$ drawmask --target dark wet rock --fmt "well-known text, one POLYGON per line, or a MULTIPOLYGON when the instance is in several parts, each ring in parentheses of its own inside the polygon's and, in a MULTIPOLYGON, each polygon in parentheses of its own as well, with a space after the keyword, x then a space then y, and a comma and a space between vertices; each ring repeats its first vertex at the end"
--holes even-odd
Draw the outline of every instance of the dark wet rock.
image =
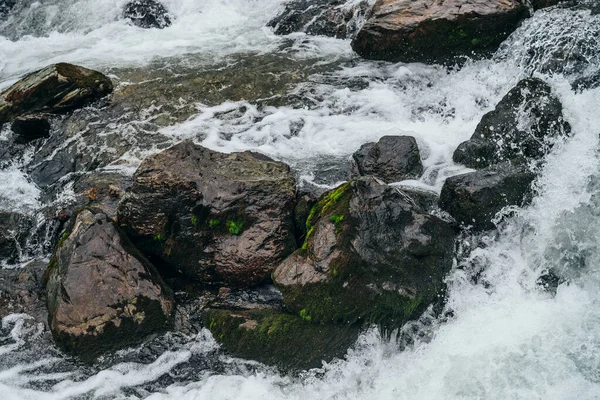
POLYGON ((590 75, 579 78, 574 81, 572 85, 573 90, 577 91, 581 91, 593 89, 600 87, 600 69, 597 72, 590 75))
POLYGON ((270 21, 267 25, 274 28, 275 35, 286 35, 295 32, 304 32, 313 35, 318 35, 335 37, 340 38, 348 38, 353 36, 357 31, 369 8, 368 0, 360 2, 337 0, 295 0, 287 4, 282 13, 270 21))
POLYGON ((126 191, 131 185, 132 178, 123 174, 111 172, 94 171, 78 177, 74 180, 73 189, 77 200, 71 207, 72 211, 83 207, 89 207, 100 210, 111 218, 116 218, 118 205, 122 197, 126 191))
POLYGON ((65 63, 59 63, 47 67, 28 75, 0 94, 0 124, 7 122, 16 117, 28 114, 41 112, 48 113, 63 113, 86 105, 112 92, 113 88, 112 83, 109 78, 98 72, 83 67, 65 63))
POLYGON ((50 133, 51 125, 47 116, 38 114, 19 116, 12 121, 11 130, 17 135, 16 142, 20 143, 24 143, 41 138, 48 137, 50 133))
POLYGON ((157 28, 162 29, 168 27, 172 24, 172 18, 165 7, 159 2, 152 0, 135 0, 126 4, 124 8, 124 17, 130 19, 133 23, 135 25, 142 28, 157 28))
POLYGON ((418 196, 413 197, 411 192, 380 183, 373 178, 369 177, 349 182, 322 196, 307 220, 307 236, 303 246, 279 265, 272 278, 282 292, 287 310, 315 323, 332 323, 351 324, 376 323, 387 329, 393 329, 416 317, 437 299, 444 287, 443 280, 452 265, 455 231, 451 224, 427 213, 421 204, 418 196))
POLYGON ((446 180, 441 192, 439 204, 440 208, 446 211, 457 221, 465 226, 471 226, 475 230, 486 230, 495 229, 495 224, 491 221, 501 209, 507 206, 521 206, 527 204, 531 199, 531 185, 537 175, 526 166, 522 165, 515 165, 507 162, 482 170, 451 177, 446 180))
POLYGON ((352 41, 352 47, 360 56, 370 59, 409 62, 441 62, 452 61, 457 57, 490 54, 516 29, 521 21, 529 15, 528 7, 517 0, 450 0, 443 1, 431 0, 378 0, 375 4, 369 18, 352 41))
POLYGON ((92 361, 102 353, 140 342, 145 336, 168 328, 173 307, 172 295, 163 285, 151 264, 138 253, 125 236, 120 233, 115 223, 102 213, 85 209, 78 214, 70 231, 65 233, 45 273, 44 279, 46 288, 50 327, 57 345, 65 351, 77 355, 86 362, 92 361))
POLYGON ((571 130, 570 125, 564 120, 561 103, 548 84, 538 78, 528 78, 519 82, 498 104, 495 109, 484 115, 470 140, 459 145, 453 156, 454 161, 471 168, 483 168, 507 160, 515 160, 524 161, 541 159, 550 149, 557 138, 567 136, 571 130))
POLYGON ((376 143, 366 143, 356 152, 352 155, 352 174, 354 177, 371 175, 381 179, 386 183, 391 183, 409 179, 415 179, 420 177, 423 172, 423 166, 421 162, 420 154, 415 138, 408 136, 384 136, 376 143))
POLYGON ((47 324, 47 314, 43 289, 41 282, 42 276, 46 267, 45 263, 38 261, 28 263, 24 268, 14 269, 0 269, 0 319, 8 315, 24 313, 33 317, 39 323, 47 324))
POLYGON ((8 15, 16 3, 16 0, 0 0, 0 21, 4 20, 8 15))
POLYGON ((259 361, 269 365, 275 365, 284 369, 304 369, 322 367, 322 361, 330 362, 335 358, 341 358, 355 342, 359 333, 359 327, 348 325, 344 326, 317 324, 311 323, 307 318, 274 310, 229 310, 209 309, 204 314, 205 325, 209 328, 213 335, 224 347, 227 352, 235 356, 259 361))
POLYGON ((34 156, 34 160, 39 160, 39 162, 26 169, 30 177, 40 188, 46 188, 56 183, 62 178, 71 173, 76 171, 76 159, 78 155, 76 147, 69 147, 65 149, 61 149, 55 153, 51 159, 42 159, 41 154, 45 153, 51 148, 60 148, 60 143, 57 141, 45 144, 45 151, 39 153, 34 156))
POLYGON ((530 0, 532 7, 536 10, 545 8, 557 5, 559 3, 564 0, 530 0))
POLYGON ((244 286, 258 283, 271 273, 278 263, 295 248, 293 221, 293 212, 295 197, 295 181, 288 166, 260 154, 251 152, 223 154, 186 141, 145 160, 135 173, 132 186, 119 205, 118 218, 139 248, 166 268, 178 271, 188 277, 204 283, 224 283, 235 286, 244 286))
POLYGON ((9 264, 13 264, 19 261, 23 254, 30 232, 35 225, 33 218, 23 214, 12 212, 0 211, 0 262, 4 262, 9 264))
POLYGON ((306 222, 313 206, 316 204, 317 198, 314 194, 309 191, 300 190, 296 195, 296 199, 293 216, 294 220, 295 234, 296 240, 300 247, 303 242, 306 234, 306 222))

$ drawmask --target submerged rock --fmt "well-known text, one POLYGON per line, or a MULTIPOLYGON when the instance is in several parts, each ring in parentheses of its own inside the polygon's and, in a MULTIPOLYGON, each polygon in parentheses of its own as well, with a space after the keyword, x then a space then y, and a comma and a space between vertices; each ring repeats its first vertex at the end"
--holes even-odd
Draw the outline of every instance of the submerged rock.
POLYGON ((30 315, 38 322, 46 325, 48 321, 43 288, 41 283, 41 279, 46 266, 43 262, 36 261, 30 263, 23 268, 15 269, 4 269, 0 268, 0 320, 10 314, 18 314, 22 313, 30 315))
POLYGON ((421 162, 420 153, 415 138, 408 136, 384 136, 376 143, 369 143, 365 144, 356 152, 352 155, 352 172, 353 176, 366 176, 371 175, 381 179, 387 183, 397 182, 402 180, 419 178, 423 172, 423 166, 421 162))
POLYGON ((17 136, 16 142, 20 143, 24 143, 41 138, 48 137, 50 133, 51 126, 50 122, 46 116, 38 114, 20 116, 14 119, 11 125, 11 129, 17 136))
POLYGON ((34 226, 34 222, 33 218, 20 213, 0 211, 0 262, 11 264, 18 262, 23 252, 28 237, 31 230, 34 226))
POLYGON ((109 78, 98 72, 82 67, 65 63, 61 63, 52 65, 28 75, 0 94, 0 124, 4 123, 23 115, 41 112, 46 113, 60 113, 72 110, 86 105, 112 92, 113 88, 112 83, 109 78))
POLYGON ((498 212, 503 208, 510 205, 521 206, 531 200, 531 185, 537 175, 524 165, 515 165, 507 162, 482 170, 451 177, 446 180, 441 191, 439 206, 463 225, 470 226, 476 231, 494 229, 495 225, 492 221, 498 212))
POLYGON ((521 21, 529 15, 528 7, 518 0, 448 0, 444 1, 430 0, 378 0, 375 4, 369 18, 352 41, 352 48, 363 58, 407 62, 439 62, 452 61, 455 57, 477 55, 491 53, 516 29, 521 21))
POLYGON ((251 152, 224 154, 210 150, 189 141, 185 141, 145 160, 135 173, 132 186, 119 205, 118 218, 137 246, 147 255, 174 272, 179 272, 188 277, 206 283, 224 283, 235 286, 244 286, 258 283, 271 273, 278 263, 295 248, 293 216, 295 193, 295 181, 288 166, 260 154, 251 152))
POLYGON ((568 135, 571 129, 569 124, 564 120, 561 102, 552 91, 549 85, 537 78, 528 78, 519 82, 498 104, 495 109, 485 114, 476 129, 470 140, 459 145, 453 156, 454 161, 472 168, 483 168, 507 160, 513 160, 524 161, 541 159, 551 148, 556 138, 568 135))
POLYGON ((151 264, 139 254, 117 227, 105 214, 84 209, 77 215, 70 233, 65 233, 45 273, 50 327, 57 345, 64 350, 77 355, 86 362, 92 361, 102 353, 140 342, 146 335, 167 329, 173 307, 172 295, 163 285, 151 264))
POLYGON ((275 35, 286 35, 295 32, 304 32, 313 35, 318 35, 335 37, 340 38, 348 38, 353 36, 360 27, 359 24, 365 16, 369 8, 369 1, 363 1, 357 2, 353 1, 333 0, 295 0, 287 4, 283 12, 268 23, 267 26, 274 28, 275 35))
POLYGON ((227 310, 209 309, 204 314, 204 323, 227 351, 235 356, 259 361, 269 365, 275 365, 285 369, 304 369, 322 367, 322 361, 330 362, 337 357, 341 358, 355 342, 359 333, 359 327, 350 325, 343 326, 314 324, 304 316, 292 315, 276 310, 227 310))
POLYGON ((380 183, 373 178, 362 178, 343 185, 324 195, 314 207, 306 223, 308 231, 303 247, 282 262, 273 275, 273 279, 282 293, 287 310, 315 323, 332 323, 353 324, 376 323, 387 329, 397 328, 408 320, 419 316, 422 311, 435 301, 444 288, 443 279, 452 266, 455 232, 450 224, 428 213, 420 202, 421 196, 412 196, 411 192, 380 183))
POLYGON ((16 3, 16 0, 0 0, 0 21, 4 20, 8 15, 16 3))
POLYGON ((124 17, 130 19, 133 23, 135 25, 142 28, 157 28, 162 29, 168 27, 172 24, 171 17, 165 7, 159 2, 152 0, 134 0, 126 4, 124 8, 124 17))

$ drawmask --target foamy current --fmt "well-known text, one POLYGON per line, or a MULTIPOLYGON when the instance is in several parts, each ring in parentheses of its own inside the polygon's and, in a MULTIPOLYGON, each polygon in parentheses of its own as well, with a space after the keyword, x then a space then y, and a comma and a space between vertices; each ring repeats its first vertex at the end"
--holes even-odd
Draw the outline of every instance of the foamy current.
MULTIPOLYGON (((565 117, 572 126, 573 136, 554 147, 536 184, 536 196, 531 205, 518 211, 499 227, 499 233, 481 237, 464 237, 456 267, 448 278, 448 305, 451 315, 443 320, 427 318, 406 328, 410 340, 399 343, 383 340, 375 329, 365 333, 343 359, 297 375, 285 375, 257 363, 233 358, 222 353, 206 329, 193 337, 170 333, 138 348, 124 350, 90 368, 60 354, 29 315, 15 314, 3 319, 0 328, 0 399, 8 399, 370 399, 600 399, 600 112, 600 88, 575 93, 570 87, 576 76, 599 68, 600 17, 584 10, 553 9, 537 13, 513 34, 492 60, 476 61, 454 70, 433 66, 371 62, 354 58, 348 41, 295 35, 276 37, 264 24, 282 8, 282 0, 162 0, 175 18, 173 26, 163 30, 143 30, 129 25, 119 17, 125 0, 23 0, 8 21, 0 22, 0 88, 6 87, 27 72, 57 61, 73 62, 104 71, 117 68, 192 62, 210 64, 234 54, 284 53, 295 60, 340 60, 337 70, 308 77, 294 90, 311 100, 312 107, 260 107, 246 100, 209 106, 198 100, 197 113, 186 121, 160 129, 157 133, 173 143, 188 137, 211 148, 227 152, 252 149, 289 163, 306 182, 315 182, 316 164, 345 159, 363 144, 389 134, 408 134, 417 138, 426 171, 421 180, 402 183, 439 191, 446 177, 467 171, 464 167, 453 164, 451 157, 456 145, 470 137, 479 121, 519 79, 532 74, 546 79, 563 102, 565 117), (544 66, 556 46, 572 49, 588 38, 591 44, 579 48, 588 61, 583 70, 569 67, 556 72, 544 66), (537 278, 551 267, 566 279, 554 295, 538 288, 537 278), (363 82, 349 87, 331 82, 363 82), (239 110, 227 119, 222 116, 228 110, 239 110), (146 349, 161 348, 159 355, 146 349), (293 129, 302 120, 299 132, 293 129)), ((0 171, 0 209, 33 212, 40 207, 39 190, 15 164, 0 171)), ((130 151, 117 165, 129 173, 140 163, 140 156, 130 151)))

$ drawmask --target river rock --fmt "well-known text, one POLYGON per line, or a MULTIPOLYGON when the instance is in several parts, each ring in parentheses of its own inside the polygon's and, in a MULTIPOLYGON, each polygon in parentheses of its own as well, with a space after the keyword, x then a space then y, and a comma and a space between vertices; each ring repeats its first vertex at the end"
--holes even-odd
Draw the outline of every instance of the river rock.
POLYGON ((527 204, 531 198, 531 185, 536 176, 527 166, 514 164, 507 162, 486 169, 451 177, 446 180, 443 186, 439 202, 440 208, 446 211, 457 221, 465 226, 471 226, 473 230, 480 231, 494 229, 495 225, 492 221, 498 212, 508 205, 521 206, 527 204))
POLYGON ((286 35, 295 32, 303 32, 313 35, 319 35, 340 38, 350 38, 358 31, 360 23, 365 16, 369 8, 369 1, 321 0, 295 0, 287 4, 283 12, 269 22, 268 26, 273 28, 276 35, 286 35))
POLYGON ((569 124, 564 120, 561 101, 553 94, 549 85, 537 78, 528 78, 519 82, 498 104, 496 108, 483 116, 470 140, 459 145, 453 156, 454 161, 471 168, 483 168, 507 160, 539 160, 549 151, 557 138, 568 135, 571 129, 569 124))
POLYGON ((377 0, 367 21, 352 41, 352 47, 360 56, 370 59, 409 62, 442 62, 451 61, 457 57, 487 54, 493 52, 518 26, 521 21, 529 15, 528 7, 518 0, 377 0))
POLYGON ((15 212, 0 211, 0 261, 9 264, 13 264, 19 261, 26 245, 27 238, 31 230, 34 226, 34 220, 29 216, 15 212))
POLYGON ((65 63, 59 63, 47 67, 28 75, 0 94, 0 125, 22 115, 41 112, 48 113, 60 113, 72 110, 86 105, 112 92, 113 88, 112 83, 109 78, 98 72, 83 67, 65 63))
POLYGON ((292 315, 280 311, 267 309, 251 310, 231 310, 207 309, 203 315, 204 323, 228 353, 241 358, 256 360, 269 365, 275 365, 283 369, 302 369, 317 368, 322 366, 322 361, 330 362, 335 358, 341 358, 355 342, 360 331, 358 327, 353 325, 339 326, 340 325, 314 324, 306 316, 292 315))
POLYGON ((0 0, 0 21, 4 20, 8 15, 16 3, 16 0, 0 0))
POLYGON ((287 310, 315 323, 354 324, 375 323, 387 329, 397 328, 408 320, 416 317, 437 298, 444 287, 443 279, 452 266, 455 232, 451 224, 427 213, 418 196, 411 196, 411 192, 383 184, 372 177, 365 177, 347 183, 323 195, 313 209, 307 221, 307 236, 303 246, 280 264, 273 275, 273 280, 282 292, 287 310))
POLYGON ((38 114, 19 116, 12 121, 11 130, 17 135, 16 142, 21 143, 26 143, 40 138, 49 137, 51 126, 50 122, 46 116, 38 114))
POLYGON ((173 306, 172 295, 168 289, 164 287, 153 266, 131 245, 126 237, 120 233, 115 223, 102 213, 85 209, 76 216, 73 227, 65 233, 46 271, 44 280, 46 288, 50 327, 57 345, 65 351, 78 355, 84 361, 88 362, 105 352, 140 342, 147 335, 163 330, 168 327, 173 306))
POLYGON ((388 183, 396 182, 408 179, 415 179, 420 177, 423 172, 423 166, 421 162, 420 153, 415 138, 408 136, 384 136, 376 143, 366 143, 356 152, 352 156, 351 170, 354 177, 372 175, 388 183))
POLYGON ((0 320, 10 314, 19 314, 23 313, 32 316, 38 322, 47 325, 48 321, 43 288, 41 283, 41 279, 46 266, 45 262, 33 261, 22 268, 14 269, 4 269, 0 268, 0 320))
POLYGON ((124 18, 130 19, 133 23, 135 25, 142 28, 157 28, 162 29, 168 27, 172 24, 171 17, 165 7, 159 2, 152 0, 135 0, 126 4, 124 8, 124 18))
POLYGON ((295 193, 295 181, 288 166, 257 153, 248 152, 227 154, 212 151, 187 140, 143 161, 134 176, 132 187, 125 195, 118 209, 118 219, 139 249, 162 265, 195 280, 207 283, 223 283, 234 286, 252 285, 261 281, 295 248, 293 216, 295 193))

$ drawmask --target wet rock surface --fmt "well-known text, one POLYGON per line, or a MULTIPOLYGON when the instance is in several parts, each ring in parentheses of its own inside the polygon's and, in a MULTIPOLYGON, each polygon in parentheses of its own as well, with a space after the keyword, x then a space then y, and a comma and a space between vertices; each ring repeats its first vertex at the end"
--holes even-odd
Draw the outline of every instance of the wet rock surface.
POLYGON ((110 79, 98 72, 83 67, 65 63, 59 63, 47 67, 28 75, 0 94, 0 124, 7 122, 16 117, 37 112, 52 113, 61 113, 81 107, 101 98, 112 92, 113 87, 110 79))
POLYGON ((529 9, 519 0, 450 0, 446 1, 428 0, 377 0, 369 17, 352 42, 352 47, 360 56, 370 59, 409 62, 442 62, 451 61, 458 57, 488 54, 494 51, 518 26, 521 21, 529 15, 529 9))
POLYGON ((162 29, 168 27, 172 24, 172 18, 163 4, 153 0, 134 0, 125 5, 123 14, 125 19, 126 18, 130 19, 134 25, 143 28, 155 28, 162 29))
POLYGON ((538 78, 528 78, 519 82, 498 104, 494 110, 484 115, 470 140, 459 145, 453 156, 454 161, 472 168, 484 168, 503 161, 510 160, 524 161, 541 159, 551 148, 554 141, 558 138, 567 136, 571 130, 570 125, 564 120, 561 103, 548 84, 538 78))
POLYGON ((527 204, 531 199, 532 194, 531 185, 537 175, 524 165, 515 165, 507 162, 482 170, 451 177, 446 180, 442 189, 439 203, 440 207, 451 215, 464 226, 470 226, 476 231, 494 229, 495 225, 492 220, 501 209, 507 206, 521 206, 527 204))
POLYGON ((47 116, 38 114, 22 116, 13 119, 11 126, 11 130, 17 135, 16 142, 19 143, 24 143, 41 138, 47 137, 50 135, 51 125, 47 116))
POLYGON ((267 26, 274 28, 274 34, 285 35, 295 32, 303 32, 313 35, 329 36, 339 38, 350 38, 357 32, 369 9, 369 4, 366 0, 360 2, 337 0, 296 0, 287 4, 282 13, 270 21, 267 26))
POLYGON ((295 196, 295 181, 288 166, 262 155, 250 152, 226 154, 215 152, 187 140, 145 160, 134 175, 133 184, 119 206, 118 215, 119 221, 139 248, 166 268, 174 270, 192 279, 206 283, 225 283, 235 286, 245 286, 255 284, 263 280, 287 254, 295 248, 293 221, 293 211, 295 196))
POLYGON ((409 179, 415 179, 420 177, 423 172, 423 166, 421 162, 420 153, 415 138, 408 136, 384 136, 376 143, 369 143, 365 144, 356 152, 352 155, 352 176, 354 177, 371 175, 381 179, 386 183, 391 183, 409 179))
POLYGON ((47 324, 47 315, 44 292, 41 282, 41 279, 46 266, 45 262, 36 261, 28 264, 23 268, 13 269, 0 269, 0 319, 12 314, 19 314, 23 313, 32 316, 39 323, 47 324))
POLYGON ((16 3, 16 0, 0 0, 0 21, 4 20, 8 15, 16 3))
POLYGON ((387 329, 399 327, 408 320, 417 316, 434 301, 443 289, 443 278, 452 265, 455 231, 451 224, 427 213, 418 196, 412 197, 410 191, 398 189, 381 183, 372 178, 362 178, 343 185, 321 197, 306 222, 308 231, 303 247, 282 262, 273 275, 274 281, 283 294, 287 310, 316 323, 351 324, 376 323, 387 329))
POLYGON ((50 327, 56 343, 61 349, 79 356, 83 361, 90 362, 102 353, 140 342, 149 334, 162 331, 168 327, 173 306, 172 295, 163 285, 152 265, 139 254, 119 231, 115 223, 104 214, 86 209, 78 214, 70 231, 65 233, 45 273, 44 283, 46 287, 50 327))
POLYGON ((30 231, 34 226, 34 221, 32 217, 15 212, 0 211, 0 259, 9 264, 13 264, 19 260, 26 245, 26 241, 30 231))

